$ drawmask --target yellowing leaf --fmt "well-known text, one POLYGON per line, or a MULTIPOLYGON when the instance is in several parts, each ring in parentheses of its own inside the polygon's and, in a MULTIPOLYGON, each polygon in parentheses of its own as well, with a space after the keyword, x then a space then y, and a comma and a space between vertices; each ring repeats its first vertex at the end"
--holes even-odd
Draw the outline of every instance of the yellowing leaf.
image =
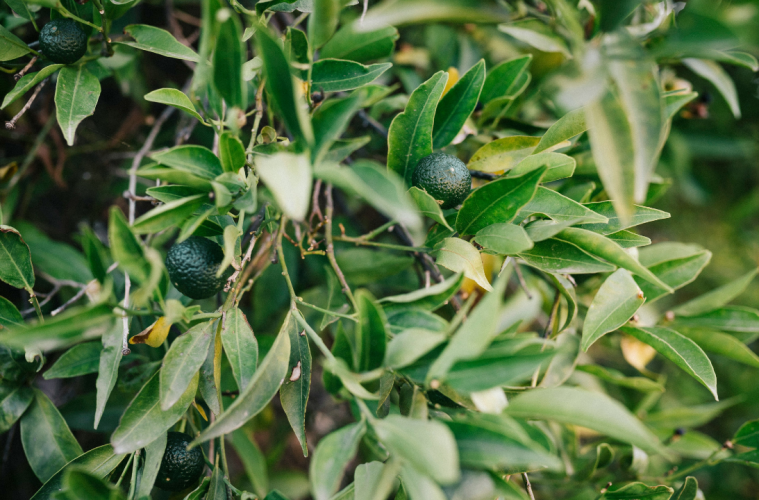
POLYGON ((644 371, 648 363, 653 359, 656 354, 656 350, 652 347, 632 337, 625 335, 621 341, 621 347, 623 356, 628 363, 640 371, 644 371))
POLYGON ((450 67, 447 71, 449 77, 447 82, 443 90, 443 96, 458 82, 460 76, 458 70, 454 67, 450 67))
POLYGON ((155 348, 160 347, 167 338, 171 324, 162 316, 147 328, 138 334, 129 339, 129 344, 138 344, 143 343, 155 348))

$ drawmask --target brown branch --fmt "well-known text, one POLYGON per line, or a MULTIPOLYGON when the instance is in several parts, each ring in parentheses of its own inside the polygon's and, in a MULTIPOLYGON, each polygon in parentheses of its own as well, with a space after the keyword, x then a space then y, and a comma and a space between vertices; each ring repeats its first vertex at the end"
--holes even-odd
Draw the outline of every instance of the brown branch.
POLYGON ((45 79, 36 87, 34 92, 30 98, 24 106, 11 120, 6 122, 5 127, 10 130, 14 129, 17 121, 22 117, 31 106, 34 101, 46 83, 47 79, 45 79))
POLYGON ((334 205, 332 193, 332 185, 328 184, 325 190, 326 204, 325 233, 327 245, 326 252, 331 265, 337 276, 341 284, 343 292, 348 298, 356 311, 358 311, 357 304, 344 275, 336 260, 334 249, 333 236, 333 227, 334 205))
POLYGON ((20 71, 14 75, 14 80, 17 81, 21 79, 31 68, 34 65, 38 58, 38 56, 34 55, 36 56, 33 56, 30 62, 20 71))
POLYGON ((522 478, 524 482, 527 492, 531 500, 535 500, 535 496, 534 496, 531 484, 527 475, 527 473, 522 473, 522 478))

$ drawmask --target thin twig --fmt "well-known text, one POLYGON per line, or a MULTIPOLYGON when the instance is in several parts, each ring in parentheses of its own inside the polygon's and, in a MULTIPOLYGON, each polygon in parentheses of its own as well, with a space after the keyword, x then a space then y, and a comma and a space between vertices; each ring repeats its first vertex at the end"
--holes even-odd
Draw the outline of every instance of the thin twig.
POLYGON ((369 126, 384 137, 388 138, 388 130, 380 123, 376 120, 370 116, 363 110, 358 110, 357 114, 364 122, 364 124, 369 126))
POLYGON ((33 56, 30 62, 20 71, 14 75, 14 80, 17 81, 21 79, 31 68, 34 65, 38 58, 38 56, 34 55, 36 56, 33 56))
POLYGON ((24 106, 11 120, 6 122, 5 128, 9 130, 14 130, 16 123, 26 112, 31 106, 34 101, 46 83, 47 79, 45 79, 36 87, 34 92, 30 98, 24 106))
POLYGON ((256 112, 253 125, 251 131, 251 136, 247 150, 247 154, 251 154, 256 142, 259 128, 263 113, 263 94, 266 81, 265 77, 260 80, 255 99, 255 106, 256 112))
POLYGON ((535 496, 534 496, 531 484, 527 475, 527 473, 522 473, 522 478, 524 482, 527 492, 531 500, 535 500, 535 496))
POLYGON ((522 273, 519 264, 515 259, 514 265, 518 280, 521 287, 527 296, 530 301, 533 297, 528 288, 526 282, 522 273))
POLYGON ((350 301, 356 311, 358 310, 357 304, 344 275, 336 260, 334 249, 333 236, 333 225, 334 205, 332 193, 332 185, 328 184, 325 190, 326 204, 325 233, 327 245, 326 252, 331 265, 337 276, 341 284, 343 291, 350 301))
POLYGON ((67 307, 76 302, 86 293, 87 288, 81 288, 74 296, 65 303, 51 312, 51 316, 55 316, 60 313, 64 311, 67 307))

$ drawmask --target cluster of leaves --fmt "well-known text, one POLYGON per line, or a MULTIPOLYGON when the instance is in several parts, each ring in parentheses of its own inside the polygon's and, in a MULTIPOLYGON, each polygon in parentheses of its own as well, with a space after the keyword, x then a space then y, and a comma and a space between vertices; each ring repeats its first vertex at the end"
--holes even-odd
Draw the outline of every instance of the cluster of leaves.
MULTIPOLYGON (((34 25, 44 8, 84 23, 101 41, 76 65, 47 65, 22 77, 1 104, 5 108, 48 78, 56 78, 56 116, 67 142, 73 145, 77 126, 96 109, 102 79, 112 74, 108 59, 145 51, 195 64, 192 78, 183 89, 163 88, 144 94, 144 100, 175 108, 213 131, 213 142, 150 150, 155 133, 129 173, 159 183, 140 194, 158 205, 134 219, 135 190, 131 188, 129 217, 114 206, 109 215, 107 247, 87 228, 81 238, 84 254, 49 240, 29 225, 0 226, 0 280, 27 292, 39 318, 26 323, 14 303, 0 297, 0 433, 18 422, 27 460, 43 485, 34 498, 150 498, 169 429, 189 432, 206 455, 211 473, 186 498, 286 498, 267 484, 266 461, 251 433, 276 394, 309 465, 309 490, 314 499, 528 498, 517 477, 548 498, 697 498, 700 492, 691 471, 722 461, 758 465, 756 422, 745 423, 728 447, 699 432, 674 432, 703 424, 737 400, 692 407, 659 408, 668 376, 646 368, 657 354, 718 397, 716 376, 707 352, 759 368, 759 358, 747 345, 759 337, 759 310, 729 305, 756 275, 755 271, 666 312, 655 303, 695 280, 711 258, 709 250, 687 243, 650 241, 638 227, 670 216, 650 207, 669 185, 654 172, 674 119, 698 95, 674 77, 665 82, 659 63, 684 65, 715 84, 737 117, 740 111, 734 87, 718 61, 757 69, 756 59, 736 49, 728 29, 696 4, 678 13, 669 2, 582 2, 579 8, 554 0, 546 8, 462 0, 381 2, 361 16, 360 6, 341 0, 265 1, 250 9, 236 1, 202 0, 202 29, 197 51, 155 25, 129 24, 123 38, 110 40, 111 24, 138 2, 87 3, 13 0, 8 6, 34 25), (219 274, 234 268, 221 300, 194 303, 173 289, 162 260, 166 245, 192 236, 210 237, 225 250, 219 274), (84 453, 61 412, 32 383, 50 353, 66 350, 41 376, 49 380, 97 373, 90 429, 115 419, 109 443, 84 453), (409 186, 417 161, 440 149, 468 160, 476 185, 459 209, 445 210, 427 192, 409 186), (306 423, 310 392, 317 382, 351 409, 355 421, 323 437, 314 448, 306 423), (35 292, 35 271, 57 286, 75 286, 91 303, 44 316, 35 292), (411 42, 422 23, 438 59, 461 67, 431 72, 430 53, 395 44, 401 33, 411 42), (231 443, 244 464, 253 493, 239 490, 229 479, 225 442, 231 443), (532 88, 533 58, 549 56, 562 61, 559 71, 532 88), (273 337, 254 336, 243 299, 253 286, 253 326, 277 322, 273 337), (611 349, 640 373, 599 365, 593 357, 611 349), (362 235, 354 217, 359 210, 373 210, 376 228, 362 235), (323 381, 313 378, 312 346, 318 351, 323 381), (304 267, 314 287, 299 286, 297 269, 304 267), (454 59, 445 43, 459 36, 460 55, 454 59), (346 487, 343 474, 359 454, 359 463, 346 487), (373 130, 368 136, 355 133, 358 121, 373 130), (128 405, 113 406, 122 393, 132 397, 128 405), (676 473, 672 464, 698 459, 676 473)), ((7 28, 0 26, 0 61, 11 61, 37 54, 7 28)))

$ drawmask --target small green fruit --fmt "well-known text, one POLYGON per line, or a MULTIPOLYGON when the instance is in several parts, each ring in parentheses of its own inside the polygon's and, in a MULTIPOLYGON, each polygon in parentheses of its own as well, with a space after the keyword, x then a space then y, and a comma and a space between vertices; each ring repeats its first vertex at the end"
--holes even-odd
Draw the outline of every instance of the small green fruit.
POLYGON ((40 48, 45 57, 51 61, 58 64, 71 64, 79 60, 87 52, 87 35, 78 25, 74 20, 65 18, 59 18, 46 23, 40 32, 39 39, 40 48))
POLYGON ((412 184, 425 191, 440 203, 442 209, 449 209, 458 206, 466 199, 471 189, 471 175, 465 164, 456 157, 441 152, 437 152, 423 158, 419 161, 412 177, 412 184))
POLYGON ((199 446, 187 451, 187 445, 192 441, 192 437, 184 433, 176 432, 168 432, 166 447, 155 484, 159 488, 172 491, 180 491, 197 483, 203 472, 204 466, 203 456, 199 446))
POLYGON ((192 236, 183 242, 172 246, 167 254, 166 267, 171 281, 180 292, 193 299, 203 299, 211 297, 221 290, 231 272, 230 268, 222 276, 217 278, 216 274, 224 257, 223 251, 220 246, 207 238, 192 236))

